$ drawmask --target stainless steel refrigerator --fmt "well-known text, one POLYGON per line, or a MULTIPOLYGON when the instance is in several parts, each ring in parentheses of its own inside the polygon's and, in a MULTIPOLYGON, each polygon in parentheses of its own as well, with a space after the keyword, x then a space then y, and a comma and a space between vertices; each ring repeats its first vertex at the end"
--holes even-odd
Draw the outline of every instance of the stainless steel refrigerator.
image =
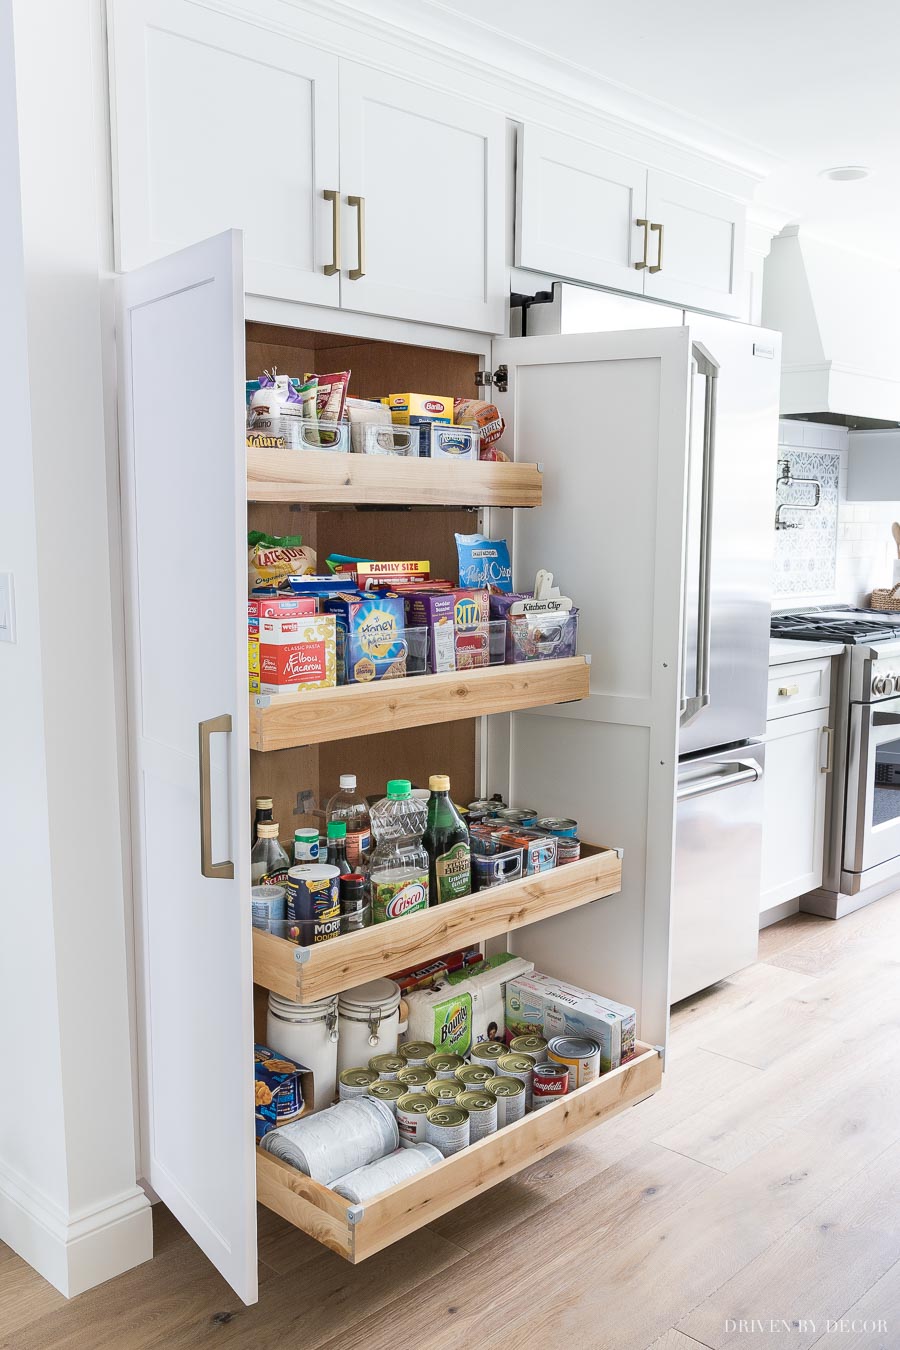
POLYGON ((549 303, 531 305, 524 314, 528 334, 577 333, 689 325, 693 358, 692 408, 684 555, 682 680, 671 946, 671 1002, 675 1002, 753 962, 757 955, 765 754, 765 734, 781 346, 780 334, 740 323, 557 283, 549 303))

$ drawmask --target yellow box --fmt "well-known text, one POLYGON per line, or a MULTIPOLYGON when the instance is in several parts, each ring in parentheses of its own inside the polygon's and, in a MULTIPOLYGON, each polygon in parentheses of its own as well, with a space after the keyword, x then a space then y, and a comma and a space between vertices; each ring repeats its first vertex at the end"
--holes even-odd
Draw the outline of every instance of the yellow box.
POLYGON ((390 394, 381 401, 390 408, 392 423, 399 425, 418 425, 424 422, 434 422, 452 424, 454 403, 453 397, 413 393, 390 394))
POLYGON ((260 667, 259 640, 257 636, 248 639, 249 693, 260 693, 260 667))

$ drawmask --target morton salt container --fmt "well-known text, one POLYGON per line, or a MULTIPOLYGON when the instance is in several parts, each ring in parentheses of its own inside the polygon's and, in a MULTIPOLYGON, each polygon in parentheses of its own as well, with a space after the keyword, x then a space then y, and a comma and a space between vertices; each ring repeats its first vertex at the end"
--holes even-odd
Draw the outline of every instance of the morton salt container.
POLYGON ((314 1079, 314 1112, 330 1105, 335 1097, 338 1068, 338 1037, 337 996, 330 996, 307 1005, 295 1003, 273 992, 269 992, 266 1038, 269 1048, 303 1065, 312 1071, 314 1079))
POLYGON ((396 982, 386 978, 379 978, 346 991, 337 996, 337 1003, 339 1038, 337 1060, 338 1073, 352 1066, 368 1065, 373 1056, 385 1054, 396 1055, 398 1045, 400 989, 396 982))

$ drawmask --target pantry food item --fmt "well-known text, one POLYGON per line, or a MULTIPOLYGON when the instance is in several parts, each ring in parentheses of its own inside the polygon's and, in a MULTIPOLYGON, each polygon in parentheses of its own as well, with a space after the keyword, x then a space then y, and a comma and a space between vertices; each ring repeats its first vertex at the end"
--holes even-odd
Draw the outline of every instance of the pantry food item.
POLYGON ((403 1181, 426 1170, 437 1162, 442 1161, 442 1156, 437 1149, 422 1141, 399 1149, 379 1160, 338 1179, 332 1183, 331 1189, 354 1204, 362 1204, 403 1181))
POLYGON ((301 865, 318 862, 319 856, 319 836, 318 829, 314 827, 299 827, 294 834, 294 865, 301 865))
POLYGON ((287 578, 292 574, 302 576, 315 572, 316 556, 315 550, 302 545, 302 536, 277 536, 258 531, 250 531, 248 535, 248 578, 250 590, 267 589, 274 591, 287 584, 287 578))
POLYGON ((505 429, 505 422, 496 405, 482 400, 462 398, 455 398, 454 402, 453 417, 457 425, 474 427, 479 431, 482 451, 492 446, 501 438, 505 429))
POLYGON ((284 424, 283 415, 289 404, 303 407, 303 397, 300 393, 296 382, 286 375, 279 375, 274 367, 271 372, 265 370, 254 383, 255 388, 248 390, 246 431, 248 445, 267 447, 278 447, 290 444, 289 431, 284 424))
POLYGON ((584 1036, 598 1040, 602 1049, 600 1068, 602 1073, 617 1067, 635 1054, 635 1009, 534 971, 530 976, 510 980, 506 989, 506 1029, 510 1037, 536 1031, 550 1039, 555 1036, 584 1036))
POLYGON ((394 978, 405 992, 415 989, 429 987, 443 978, 449 973, 461 969, 465 966, 481 964, 482 956, 477 946, 449 953, 422 967, 414 967, 394 974, 394 978))
POLYGON ((430 455, 430 437, 431 425, 435 423, 450 425, 453 420, 453 399, 445 396, 411 393, 389 394, 383 401, 390 411, 392 421, 398 425, 420 428, 419 434, 420 438, 419 453, 423 456, 430 455))
MULTIPOLYGON (((471 858, 474 890, 479 891, 518 880, 523 874, 523 849, 520 847, 492 854, 484 854, 473 851, 471 858)), ((473 838, 473 850, 476 845, 473 838)))
POLYGON ((340 930, 339 873, 337 868, 325 864, 311 863, 290 867, 286 880, 287 904, 287 919, 297 923, 298 941, 301 946, 311 947, 338 936, 340 930))
POLYGON ((471 861, 468 829, 450 798, 450 778, 440 774, 429 777, 430 798, 428 804, 427 823, 423 841, 429 857, 429 900, 432 905, 465 897, 471 892, 471 861))
MULTIPOLYGON (((427 805, 413 795, 409 780, 390 780, 387 785, 387 795, 372 808, 371 823, 377 846, 370 858, 370 881, 374 923, 384 922, 428 907, 429 890, 428 871, 428 855, 421 841, 427 822, 427 805)), ((415 1039, 432 1039, 415 1032, 415 1039)))
POLYGON ((515 1037, 510 1041, 509 1050, 511 1054, 525 1054, 530 1056, 536 1064, 546 1063, 548 1059, 547 1041, 543 1036, 535 1033, 515 1037))
MULTIPOLYGON (((339 1178, 392 1152, 399 1146, 399 1133, 392 1106, 368 1096, 342 1101, 312 1116, 306 1117, 268 1133, 261 1142, 262 1148, 326 1186, 339 1178)), ((392 1086, 377 1084, 373 1088, 392 1086)))
POLYGON ((254 804, 255 808, 251 839, 251 848, 258 835, 258 829, 261 824, 273 824, 273 799, 269 797, 257 797, 254 804))
POLYGON ((467 1090, 476 1090, 482 1087, 487 1080, 495 1076, 493 1065, 483 1060, 483 1062, 462 1064, 456 1071, 456 1077, 464 1085, 467 1090))
MULTIPOLYGON (((380 402, 348 397, 346 401, 346 410, 350 424, 351 448, 352 453, 366 453, 367 443, 366 427, 391 427, 392 423, 390 410, 380 402)), ((375 437, 375 448, 380 448, 383 438, 375 437)), ((386 437, 385 444, 390 446, 390 440, 386 437)))
POLYGON ((469 1090, 462 1093, 456 1100, 457 1107, 465 1110, 469 1113, 470 1143, 475 1143, 479 1139, 497 1131, 498 1125, 498 1098, 482 1090, 469 1090))
POLYGON ((460 587, 485 588, 491 592, 512 592, 512 574, 509 550, 506 540, 491 540, 481 534, 466 535, 457 533, 456 538, 459 561, 459 573, 460 587))
POLYGON ((503 1042, 496 1040, 490 1040, 479 1043, 472 1047, 471 1056, 473 1064, 477 1062, 489 1066, 494 1067, 499 1059, 505 1057, 509 1052, 509 1047, 503 1042))
POLYGON ((318 614, 293 618, 260 619, 260 685, 262 693, 275 694, 335 686, 337 678, 335 620, 331 615, 318 614))
POLYGON ((253 594, 248 597, 248 623, 255 626, 255 633, 259 632, 259 620, 265 618, 285 618, 304 617, 317 612, 317 602, 315 598, 273 592, 268 594, 264 593, 253 594))
POLYGON ((484 1084, 484 1091, 496 1098, 498 1107, 498 1128, 502 1128, 522 1118, 525 1114, 526 1088, 525 1084, 520 1078, 496 1076, 484 1084))
POLYGON ((428 636, 428 669, 434 673, 485 666, 490 663, 489 599, 487 590, 468 588, 443 588, 433 590, 409 591, 404 594, 407 628, 425 628, 428 636))
POLYGON ((341 422, 343 415, 351 371, 345 371, 315 376, 309 374, 305 375, 306 382, 316 379, 316 415, 320 424, 341 422))
POLYGON ((391 1110, 392 1114, 396 1115, 397 1103, 407 1092, 406 1086, 395 1079, 381 1079, 376 1083, 371 1085, 369 1089, 369 1095, 377 1099, 391 1110))
POLYGON ((258 1140, 276 1127, 298 1119, 304 1112, 303 1078, 310 1076, 305 1067, 285 1057, 275 1054, 271 1048, 255 1044, 254 1051, 255 1075, 255 1107, 256 1135, 258 1140))
POLYGON ((425 1142, 426 1132, 426 1116, 428 1111, 438 1103, 437 1099, 424 1092, 412 1094, 408 1093, 397 1100, 397 1119, 401 1147, 408 1147, 425 1142))
POLYGON ((581 855, 581 842, 578 838, 564 837, 557 837, 557 867, 568 863, 578 861, 581 855))
POLYGON ((405 1067, 405 1060, 398 1054, 386 1053, 373 1056, 369 1060, 368 1067, 377 1072, 379 1079, 384 1080, 396 1080, 399 1070, 405 1067))
POLYGON ((374 1069, 363 1067, 352 1067, 341 1072, 338 1082, 339 1100, 345 1100, 352 1097, 365 1096, 372 1085, 379 1081, 379 1075, 374 1069))
POLYGON ((426 1093, 439 1102, 452 1102, 462 1093, 466 1090, 464 1084, 454 1076, 450 1077, 434 1077, 426 1086, 426 1093))
POLYGON ((360 931, 371 924, 371 906, 369 896, 368 880, 363 873, 349 873, 339 878, 339 893, 341 913, 341 933, 360 931))
POLYGON ((436 1047, 432 1042, 423 1040, 417 1041, 406 1040, 398 1048, 398 1053, 405 1061, 409 1067, 421 1067, 426 1065, 428 1058, 436 1052, 436 1047))
POLYGON ((535 1061, 530 1055, 508 1053, 496 1061, 496 1070, 497 1076, 518 1078, 526 1085, 526 1110, 530 1110, 532 1105, 532 1078, 535 1061))
POLYGON ((451 1052, 437 1052, 428 1058, 426 1065, 432 1072, 436 1079, 450 1080, 455 1078, 456 1070, 465 1063, 463 1055, 451 1052))
POLYGON ((482 959, 477 965, 466 970, 448 974, 446 981, 448 988, 456 994, 465 993, 471 1001, 471 1042, 473 1050, 478 1042, 496 1040, 503 1036, 505 988, 508 980, 533 968, 531 963, 506 951, 482 959))
POLYGON ((559 837, 572 838, 577 837, 578 825, 576 820, 568 818, 541 818, 535 822, 537 827, 545 833, 559 837))
POLYGON ((386 978, 378 978, 345 991, 338 996, 338 1071, 369 1061, 374 1054, 396 1054, 400 1027, 400 989, 394 981, 386 978))
POLYGON ((341 684, 404 676, 407 668, 407 645, 404 634, 405 617, 403 600, 398 596, 381 593, 367 597, 358 592, 345 592, 323 598, 323 609, 336 621, 338 629, 337 676, 341 684))
POLYGON ((426 1141, 438 1150, 445 1159, 465 1148, 470 1143, 470 1128, 468 1112, 454 1105, 441 1103, 430 1109, 426 1115, 426 1141))
POLYGON ((537 1109, 567 1094, 569 1087, 570 1072, 568 1066, 560 1062, 536 1064, 533 1072, 532 1087, 533 1109, 537 1109))
POLYGON ((336 1047, 336 997, 331 995, 309 1004, 298 1004, 271 991, 268 997, 266 1039, 273 1050, 307 1067, 312 1072, 314 1090, 309 1093, 310 1109, 318 1111, 329 1105, 334 1098, 337 1072, 336 1047))
POLYGON ((285 892, 284 887, 273 885, 260 885, 251 887, 251 902, 252 926, 268 932, 270 920, 282 920, 286 919, 285 892))
POLYGON ((397 1075, 397 1081, 403 1083, 409 1093, 425 1093, 428 1084, 433 1078, 432 1070, 424 1064, 420 1066, 408 1066, 400 1070, 397 1075))
POLYGON ((504 1029, 504 983, 515 975, 531 968, 531 963, 507 953, 500 953, 477 964, 449 974, 430 988, 410 991, 408 995, 410 1037, 432 1040, 440 1050, 465 1056, 478 1041, 497 1039, 504 1029))
POLYGON ((476 427, 448 426, 433 422, 431 429, 430 444, 430 456, 435 459, 441 459, 475 461, 479 459, 479 447, 480 437, 476 427))
POLYGON ((365 796, 357 787, 357 775, 350 773, 340 774, 338 791, 328 800, 325 813, 327 822, 342 821, 346 824, 346 858, 354 871, 371 849, 371 829, 369 808, 365 796))
POLYGON ((291 865, 289 858, 278 840, 279 826, 277 822, 264 822, 258 826, 256 842, 251 852, 251 882, 253 886, 285 886, 291 865))
POLYGON ((548 1044, 548 1054, 550 1063, 566 1066, 569 1071, 569 1077, 573 1088, 580 1087, 596 1079, 601 1071, 601 1046, 599 1041, 585 1037, 557 1037, 550 1040, 548 1044))
POLYGON ((399 584, 411 584, 428 581, 430 574, 430 562, 426 560, 406 560, 376 561, 369 560, 357 562, 347 568, 354 573, 357 585, 361 590, 390 589, 399 584))

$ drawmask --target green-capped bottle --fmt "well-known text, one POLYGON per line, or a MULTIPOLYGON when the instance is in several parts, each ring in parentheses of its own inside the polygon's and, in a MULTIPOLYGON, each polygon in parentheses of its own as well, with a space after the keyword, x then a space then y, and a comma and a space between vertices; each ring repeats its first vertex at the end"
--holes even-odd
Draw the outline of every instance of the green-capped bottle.
POLYGON ((471 891, 471 859, 469 833, 466 825, 449 796, 450 780, 446 775, 432 775, 429 779, 430 797, 428 805, 427 825, 423 841, 429 855, 429 895, 431 904, 438 904, 468 895, 471 891))

